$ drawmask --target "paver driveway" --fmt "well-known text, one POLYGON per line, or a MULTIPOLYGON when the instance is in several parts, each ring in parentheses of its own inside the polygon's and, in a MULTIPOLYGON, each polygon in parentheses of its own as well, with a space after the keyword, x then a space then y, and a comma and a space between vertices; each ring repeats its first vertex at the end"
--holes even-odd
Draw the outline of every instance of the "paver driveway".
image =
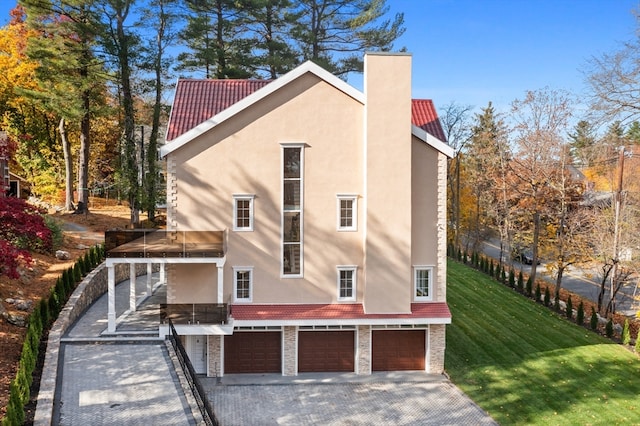
POLYGON ((320 380, 311 380, 307 383, 287 384, 216 384, 212 379, 204 379, 209 400, 221 424, 225 426, 258 425, 423 425, 496 425, 493 420, 456 387, 446 380, 408 381, 379 379, 375 376, 365 382, 349 383, 324 383, 320 380))

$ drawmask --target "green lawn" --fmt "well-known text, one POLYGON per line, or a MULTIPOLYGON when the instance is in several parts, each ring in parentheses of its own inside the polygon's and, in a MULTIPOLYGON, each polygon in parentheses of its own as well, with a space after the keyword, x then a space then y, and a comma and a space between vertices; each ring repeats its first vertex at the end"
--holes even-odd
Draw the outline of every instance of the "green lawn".
POLYGON ((447 298, 453 317, 452 324, 447 327, 446 370, 454 383, 501 424, 574 425, 640 425, 640 359, 628 350, 563 319, 546 308, 523 297, 469 267, 450 261, 448 265, 448 283, 447 298))

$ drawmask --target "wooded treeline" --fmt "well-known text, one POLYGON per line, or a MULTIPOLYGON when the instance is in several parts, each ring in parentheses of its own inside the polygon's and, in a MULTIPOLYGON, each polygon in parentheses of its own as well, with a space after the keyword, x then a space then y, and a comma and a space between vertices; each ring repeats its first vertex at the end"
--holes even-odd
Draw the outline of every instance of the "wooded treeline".
MULTIPOLYGON (((562 287, 563 276, 574 267, 587 271, 587 277, 601 283, 593 291, 602 315, 616 310, 615 302, 624 286, 630 294, 637 287, 640 264, 640 173, 640 124, 632 114, 626 123, 617 119, 619 115, 607 109, 600 111, 593 104, 588 117, 581 119, 576 114, 578 101, 566 92, 545 88, 527 92, 523 98, 512 102, 510 111, 498 114, 491 103, 473 115, 471 108, 452 103, 442 110, 441 119, 450 144, 455 148, 456 156, 449 163, 448 233, 451 244, 469 253, 482 251, 484 243, 488 241, 499 246, 503 267, 511 268, 524 252, 533 265, 528 269, 533 283, 536 278, 536 265, 540 260, 555 277, 556 299, 562 287)), ((591 102, 597 102, 599 97, 597 83, 593 87, 591 102)))
POLYGON ((164 188, 157 160, 157 147, 163 136, 168 113, 167 96, 178 76, 202 78, 276 78, 309 59, 340 76, 361 71, 363 51, 392 51, 394 42, 404 31, 402 13, 389 18, 385 0, 20 0, 8 25, 0 30, 0 83, 0 127, 7 135, 4 145, 13 149, 13 169, 27 179, 35 196, 52 204, 64 204, 66 210, 87 211, 89 193, 109 193, 130 203, 132 225, 139 222, 139 210, 146 211, 152 221, 164 188))

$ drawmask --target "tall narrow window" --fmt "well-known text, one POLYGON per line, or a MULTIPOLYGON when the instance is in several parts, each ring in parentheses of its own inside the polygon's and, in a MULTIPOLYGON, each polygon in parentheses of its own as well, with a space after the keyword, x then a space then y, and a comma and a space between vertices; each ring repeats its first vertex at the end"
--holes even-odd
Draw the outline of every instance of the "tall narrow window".
POLYGON ((414 269, 414 300, 419 301, 427 301, 432 300, 433 295, 432 282, 433 267, 416 266, 414 269))
POLYGON ((234 202, 234 219, 233 231, 253 231, 253 205, 254 195, 240 194, 233 194, 234 202))
POLYGON ((251 302, 252 298, 252 285, 253 267, 234 267, 234 300, 236 301, 251 302))
POLYGON ((337 228, 340 231, 353 231, 357 230, 357 195, 349 195, 337 194, 337 215, 338 219, 337 228))
POLYGON ((283 247, 282 264, 282 276, 302 276, 303 255, 302 251, 303 211, 302 205, 303 201, 303 152, 301 144, 293 145, 285 144, 283 148, 283 190, 282 243, 283 247))
POLYGON ((338 301, 355 301, 356 297, 356 266, 338 266, 338 301))

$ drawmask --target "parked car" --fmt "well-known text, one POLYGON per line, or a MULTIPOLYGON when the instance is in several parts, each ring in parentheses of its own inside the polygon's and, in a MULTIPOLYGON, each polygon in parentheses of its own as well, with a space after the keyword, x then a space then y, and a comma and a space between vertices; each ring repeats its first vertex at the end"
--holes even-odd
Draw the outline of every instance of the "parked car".
MULTIPOLYGON (((524 264, 533 265, 533 254, 531 249, 526 249, 514 248, 512 251, 512 259, 524 264)), ((539 265, 540 261, 538 258, 536 264, 539 265)))

